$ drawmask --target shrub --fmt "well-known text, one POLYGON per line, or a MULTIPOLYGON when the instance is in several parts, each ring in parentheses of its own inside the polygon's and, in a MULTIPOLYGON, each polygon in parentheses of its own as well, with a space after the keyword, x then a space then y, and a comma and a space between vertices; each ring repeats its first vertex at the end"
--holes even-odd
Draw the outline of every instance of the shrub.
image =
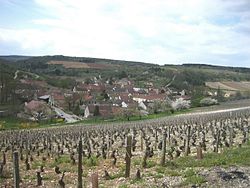
POLYGON ((208 98, 204 98, 200 101, 200 105, 203 106, 209 106, 218 104, 218 101, 216 99, 208 98))

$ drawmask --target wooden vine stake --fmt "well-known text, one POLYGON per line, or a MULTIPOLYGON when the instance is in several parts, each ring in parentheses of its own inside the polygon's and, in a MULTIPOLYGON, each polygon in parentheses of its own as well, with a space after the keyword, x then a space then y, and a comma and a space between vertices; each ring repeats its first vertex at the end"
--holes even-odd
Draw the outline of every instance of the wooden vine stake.
POLYGON ((219 151, 220 135, 220 130, 219 129, 217 130, 216 141, 215 152, 218 153, 219 151))
POLYGON ((203 159, 203 155, 201 146, 199 146, 201 145, 197 146, 197 158, 198 160, 202 160, 203 159))
POLYGON ((162 153, 161 162, 161 166, 164 166, 165 165, 166 151, 166 145, 167 137, 166 130, 163 134, 163 138, 162 153))
POLYGON ((91 175, 92 187, 93 188, 98 188, 98 173, 96 173, 98 172, 94 173, 91 175))
POLYGON ((141 151, 143 151, 143 134, 141 130, 140 139, 140 143, 141 151))
POLYGON ((132 143, 132 137, 131 135, 127 137, 126 150, 126 155, 125 159, 126 163, 125 178, 128 178, 130 175, 131 157, 132 157, 131 149, 132 143))
POLYGON ((14 172, 14 188, 19 188, 20 186, 19 187, 20 181, 19 166, 19 160, 18 153, 16 150, 13 154, 13 158, 14 172))
POLYGON ((229 126, 229 147, 232 147, 233 145, 233 128, 231 123, 229 126))
POLYGON ((189 156, 188 155, 190 151, 190 145, 189 147, 190 139, 190 135, 191 127, 190 124, 187 128, 186 142, 185 145, 185 156, 189 156))
POLYGON ((37 174, 37 186, 42 186, 42 179, 41 172, 38 171, 37 174))
POLYGON ((83 187, 82 182, 82 175, 83 171, 82 166, 82 156, 83 150, 82 145, 82 141, 80 138, 78 149, 78 188, 82 188, 83 187))

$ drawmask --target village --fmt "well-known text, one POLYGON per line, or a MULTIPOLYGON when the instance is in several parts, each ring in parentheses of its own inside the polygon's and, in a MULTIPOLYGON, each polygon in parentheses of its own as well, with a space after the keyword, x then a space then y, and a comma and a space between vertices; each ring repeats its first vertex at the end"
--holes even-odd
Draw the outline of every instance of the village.
POLYGON ((69 123, 76 122, 76 121, 91 118, 97 118, 108 119, 116 117, 124 118, 128 120, 133 116, 140 116, 138 117, 146 116, 150 114, 165 112, 171 110, 173 101, 179 100, 186 101, 186 107, 188 108, 190 97, 186 94, 185 90, 179 91, 173 90, 169 88, 158 88, 154 87, 153 83, 145 83, 146 87, 142 88, 135 87, 134 82, 128 78, 124 78, 117 80, 112 84, 108 81, 104 81, 100 78, 93 77, 93 83, 78 82, 70 89, 64 89, 48 85, 45 81, 41 81, 29 79, 21 79, 20 89, 17 90, 18 95, 22 97, 24 102, 24 110, 17 114, 19 118, 37 121, 57 118, 69 123))

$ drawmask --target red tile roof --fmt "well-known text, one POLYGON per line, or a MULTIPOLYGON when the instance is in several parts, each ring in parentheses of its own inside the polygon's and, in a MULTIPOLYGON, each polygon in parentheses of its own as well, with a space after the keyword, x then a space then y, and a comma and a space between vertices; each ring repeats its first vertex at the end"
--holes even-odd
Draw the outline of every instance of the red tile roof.
POLYGON ((93 96, 88 94, 84 95, 83 94, 83 98, 85 101, 89 101, 93 99, 93 96))
POLYGON ((141 95, 135 94, 134 93, 133 98, 140 98, 148 100, 164 100, 166 97, 166 95, 162 94, 155 94, 141 95))

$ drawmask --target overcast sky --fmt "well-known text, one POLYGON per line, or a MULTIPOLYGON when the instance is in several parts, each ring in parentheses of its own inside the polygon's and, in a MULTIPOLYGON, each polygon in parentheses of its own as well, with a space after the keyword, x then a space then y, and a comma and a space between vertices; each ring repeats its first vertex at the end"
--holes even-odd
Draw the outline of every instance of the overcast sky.
POLYGON ((7 55, 17 54, 22 55, 62 55, 130 60, 161 64, 204 63, 209 64, 250 67, 250 0, 88 0, 0 0, 0 55, 7 55))

